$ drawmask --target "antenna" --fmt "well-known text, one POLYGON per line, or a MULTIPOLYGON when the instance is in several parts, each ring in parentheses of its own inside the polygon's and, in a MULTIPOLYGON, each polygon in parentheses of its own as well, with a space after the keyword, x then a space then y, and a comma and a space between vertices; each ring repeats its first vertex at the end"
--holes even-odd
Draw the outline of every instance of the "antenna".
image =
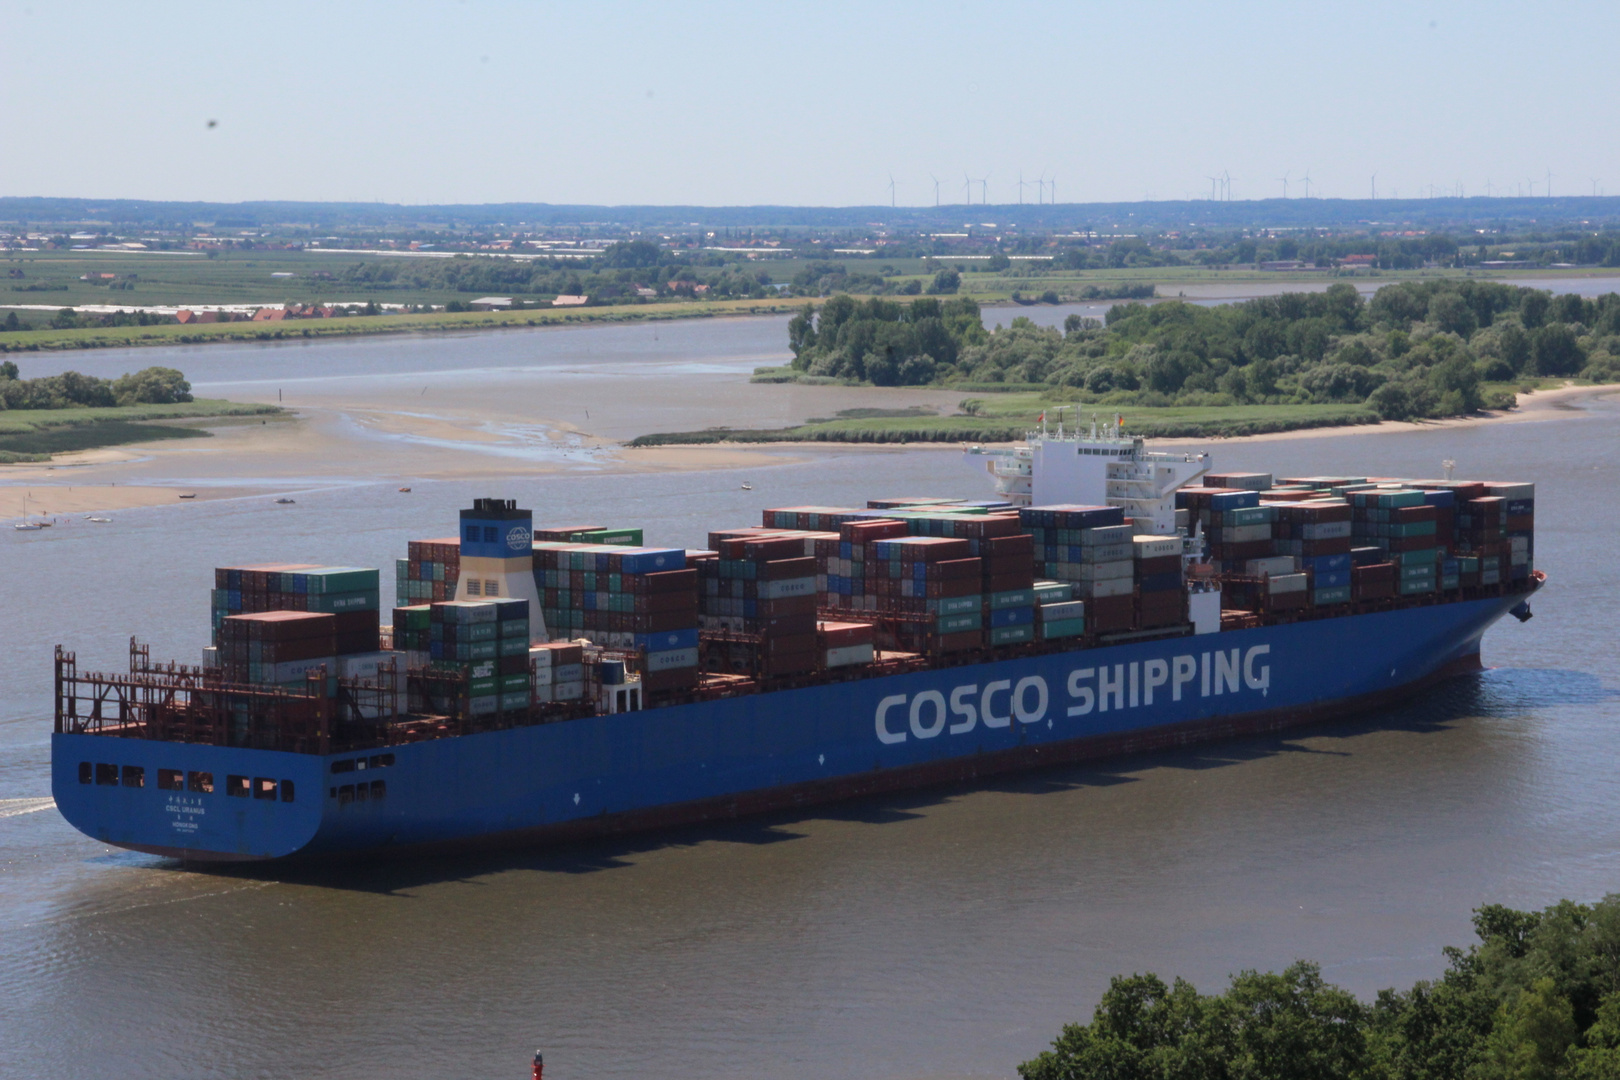
POLYGON ((891 196, 891 208, 894 208, 896 204, 896 197, 895 193, 896 189, 895 181, 891 172, 889 175, 888 189, 891 196))
POLYGON ((1285 172, 1285 175, 1279 179, 1283 186, 1283 198, 1286 199, 1289 197, 1288 192, 1289 174, 1285 172))
POLYGON ((1374 201, 1377 199, 1376 176, 1375 172, 1371 177, 1370 185, 1371 189, 1371 197, 1374 201))

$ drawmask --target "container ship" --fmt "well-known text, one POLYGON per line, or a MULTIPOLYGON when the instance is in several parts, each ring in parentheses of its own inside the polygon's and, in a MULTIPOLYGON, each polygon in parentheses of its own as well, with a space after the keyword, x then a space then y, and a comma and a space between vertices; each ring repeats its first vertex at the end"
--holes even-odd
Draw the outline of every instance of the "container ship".
POLYGON ((52 775, 56 805, 81 832, 111 845, 191 861, 244 861, 461 850, 472 845, 545 842, 698 822, 1270 730, 1377 707, 1442 678, 1478 668, 1482 634, 1506 613, 1529 619, 1528 599, 1546 579, 1533 566, 1533 484, 1442 479, 1213 473, 1209 455, 1154 452, 1113 424, 1082 431, 1041 428, 1015 448, 966 448, 997 486, 985 501, 898 496, 852 506, 765 508, 761 522, 710 532, 704 551, 649 546, 639 529, 541 520, 507 499, 475 499, 453 537, 412 541, 395 567, 395 608, 384 613, 379 569, 296 563, 218 568, 211 597, 212 639, 197 664, 159 663, 132 637, 128 672, 87 673, 58 645, 52 775))

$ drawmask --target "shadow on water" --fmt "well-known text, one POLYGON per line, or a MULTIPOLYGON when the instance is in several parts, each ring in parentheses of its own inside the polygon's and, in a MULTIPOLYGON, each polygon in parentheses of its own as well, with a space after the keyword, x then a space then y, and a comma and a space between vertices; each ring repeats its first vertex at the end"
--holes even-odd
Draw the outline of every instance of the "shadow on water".
POLYGON ((587 874, 633 866, 636 857, 650 852, 715 843, 770 845, 801 839, 807 834, 794 827, 810 821, 834 821, 877 827, 913 820, 961 795, 984 791, 1034 796, 1135 783, 1153 769, 1208 770, 1293 754, 1351 757, 1354 749, 1320 745, 1325 740, 1348 741, 1376 733, 1441 734, 1469 721, 1514 718, 1532 711, 1620 702, 1620 690, 1606 688, 1594 674, 1562 669, 1493 669, 1449 681, 1417 695, 1408 703, 1354 717, 1291 729, 1288 733, 1248 736, 1178 749, 1143 752, 1096 762, 1057 766, 1006 776, 933 786, 915 791, 874 796, 751 817, 543 847, 513 846, 418 857, 369 854, 344 861, 185 867, 220 876, 401 896, 418 887, 453 882, 472 884, 491 875, 517 870, 551 874, 587 874))

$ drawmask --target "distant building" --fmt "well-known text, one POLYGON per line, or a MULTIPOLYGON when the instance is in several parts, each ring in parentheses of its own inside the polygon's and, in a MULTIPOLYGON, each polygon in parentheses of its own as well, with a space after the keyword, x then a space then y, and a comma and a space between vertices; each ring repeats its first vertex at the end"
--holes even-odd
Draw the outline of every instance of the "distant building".
POLYGON ((1348 267, 1369 267, 1375 265, 1378 256, 1370 254, 1352 254, 1339 259, 1340 265, 1348 267))
POLYGON ((265 307, 257 310, 252 317, 251 321, 259 322, 278 321, 284 321, 289 313, 283 308, 277 308, 265 307))
POLYGON ((657 290, 652 288, 642 286, 635 287, 636 296, 644 298, 653 298, 658 295, 657 290))
POLYGON ((183 324, 191 324, 198 321, 197 314, 189 310, 181 310, 176 313, 176 322, 183 324))
POLYGON ((553 307, 584 306, 588 301, 588 297, 584 295, 570 295, 564 294, 556 297, 552 302, 553 307))
POLYGON ((508 297, 485 297, 471 301, 468 306, 472 311, 495 311, 511 309, 513 301, 508 297))

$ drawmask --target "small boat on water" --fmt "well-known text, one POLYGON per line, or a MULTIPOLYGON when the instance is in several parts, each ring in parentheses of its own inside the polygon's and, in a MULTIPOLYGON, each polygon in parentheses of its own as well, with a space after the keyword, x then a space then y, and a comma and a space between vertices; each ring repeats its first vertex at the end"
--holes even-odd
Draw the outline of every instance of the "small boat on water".
POLYGON ((748 491, 753 490, 753 485, 749 482, 745 481, 741 483, 741 490, 748 491))
POLYGON ((397 490, 401 493, 410 493, 412 489, 408 487, 401 487, 397 490))
POLYGON ((22 522, 14 524, 14 529, 18 531, 39 531, 49 526, 48 522, 30 520, 27 509, 27 499, 26 494, 23 501, 23 518, 22 522))
POLYGON ((278 504, 294 504, 296 500, 289 498, 282 497, 274 501, 278 504))
POLYGON ((99 523, 110 523, 113 519, 109 517, 99 516, 90 516, 85 519, 90 522, 99 523))
POLYGON ((195 493, 183 493, 178 495, 178 498, 183 499, 193 499, 196 497, 195 493))

